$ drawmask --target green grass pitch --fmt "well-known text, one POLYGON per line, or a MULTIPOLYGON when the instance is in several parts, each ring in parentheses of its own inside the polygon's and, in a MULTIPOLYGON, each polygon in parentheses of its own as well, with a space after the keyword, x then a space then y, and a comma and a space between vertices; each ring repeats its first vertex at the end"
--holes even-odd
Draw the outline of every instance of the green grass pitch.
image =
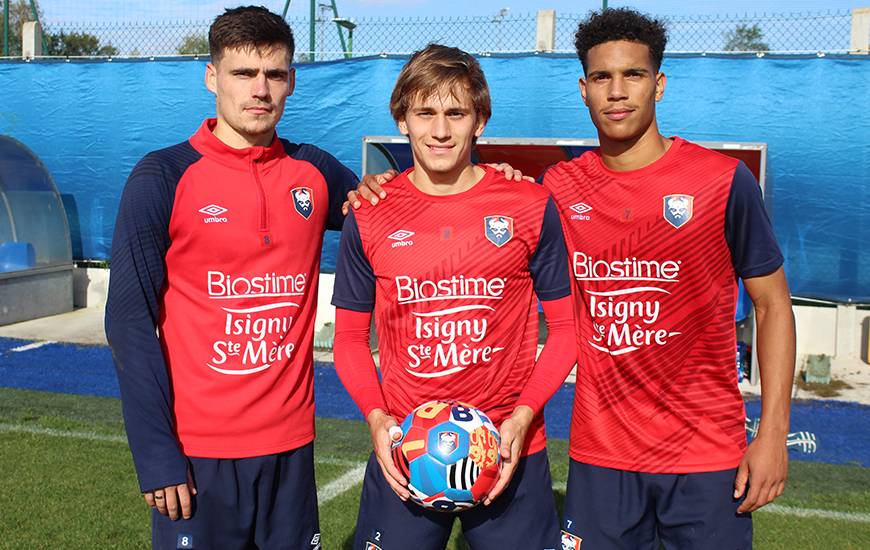
MULTIPOLYGON (((119 400, 6 389, 0 389, 0 534, 0 548, 146 548, 150 546, 149 513, 137 489, 130 455, 124 439, 119 400)), ((870 468, 792 461, 787 492, 777 503, 777 509, 755 513, 755 547, 762 549, 866 549, 870 540, 870 468)), ((321 527, 325 550, 350 548, 360 488, 352 471, 367 459, 370 446, 367 430, 361 422, 318 418, 318 439, 316 445, 316 472, 321 501, 321 527)), ((555 487, 564 487, 567 473, 567 443, 563 440, 550 440, 549 449, 555 487)), ((457 531, 447 548, 454 550, 467 548, 457 531)), ((556 489, 557 503, 561 504, 563 493, 556 489)))

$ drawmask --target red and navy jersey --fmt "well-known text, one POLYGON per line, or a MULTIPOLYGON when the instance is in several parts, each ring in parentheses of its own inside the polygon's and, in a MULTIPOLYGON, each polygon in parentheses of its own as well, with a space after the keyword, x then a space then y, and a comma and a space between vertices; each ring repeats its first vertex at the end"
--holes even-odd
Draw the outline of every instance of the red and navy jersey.
POLYGON ((231 148, 212 135, 215 121, 209 119, 189 141, 148 155, 132 170, 122 197, 112 245, 112 273, 106 316, 106 332, 116 360, 128 437, 143 491, 186 481, 185 457, 236 458, 272 454, 304 446, 314 438, 312 349, 321 245, 325 228, 339 229, 343 222, 340 208, 347 191, 356 187, 357 177, 330 155, 310 145, 297 145, 275 138, 269 147, 231 148))
MULTIPOLYGON (((537 298, 551 301, 571 294, 564 241, 554 202, 545 189, 533 183, 508 181, 500 173, 488 168, 484 177, 470 191, 438 197, 421 193, 407 177, 410 170, 385 185, 389 198, 376 207, 362 206, 345 224, 338 258, 333 304, 341 308, 362 312, 375 311, 383 392, 388 412, 400 420, 418 406, 433 399, 463 401, 483 410, 497 426, 509 417, 535 365, 538 336, 537 298)), ((535 453, 546 446, 542 414, 538 415, 529 431, 524 454, 535 453)))
POLYGON ((543 182, 557 201, 569 249, 578 336, 578 368, 571 434, 571 458, 581 462, 618 469, 659 473, 685 473, 736 468, 745 450, 744 405, 737 387, 735 322, 737 277, 748 278, 773 273, 783 262, 755 179, 741 162, 675 137, 664 157, 640 170, 620 172, 606 168, 597 150, 549 169, 543 182))

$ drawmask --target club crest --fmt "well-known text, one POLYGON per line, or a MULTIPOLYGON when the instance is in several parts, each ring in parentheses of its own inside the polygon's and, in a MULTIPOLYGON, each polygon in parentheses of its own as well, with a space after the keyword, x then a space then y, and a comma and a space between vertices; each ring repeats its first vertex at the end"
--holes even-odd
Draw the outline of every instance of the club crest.
POLYGON ((514 223, 512 218, 504 216, 490 216, 484 218, 484 223, 485 235, 487 239, 498 247, 501 247, 512 239, 514 231, 514 223))
POLYGON ((291 190, 295 209, 304 219, 309 219, 313 211, 313 192, 311 188, 305 187, 298 187, 291 190))
POLYGON ((693 203, 694 197, 689 195, 676 194, 663 197, 663 218, 674 227, 679 228, 687 223, 693 216, 693 203))
POLYGON ((582 542, 581 538, 566 531, 562 529, 561 534, 561 546, 562 550, 580 550, 582 542))
POLYGON ((445 456, 449 455, 457 449, 459 436, 456 432, 446 431, 448 432, 439 432, 438 437, 438 450, 445 456))

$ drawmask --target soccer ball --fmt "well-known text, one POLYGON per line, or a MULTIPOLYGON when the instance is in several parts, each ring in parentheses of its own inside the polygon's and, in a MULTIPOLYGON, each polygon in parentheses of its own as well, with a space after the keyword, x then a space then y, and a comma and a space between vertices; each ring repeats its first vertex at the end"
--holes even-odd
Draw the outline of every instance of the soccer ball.
POLYGON ((412 500, 425 508, 448 512, 464 510, 475 506, 487 495, 497 480, 501 458, 499 452, 500 438, 496 428, 484 412, 469 405, 453 401, 432 401, 418 407, 405 418, 401 425, 403 437, 392 445, 392 455, 397 468, 409 481, 408 487, 412 500))

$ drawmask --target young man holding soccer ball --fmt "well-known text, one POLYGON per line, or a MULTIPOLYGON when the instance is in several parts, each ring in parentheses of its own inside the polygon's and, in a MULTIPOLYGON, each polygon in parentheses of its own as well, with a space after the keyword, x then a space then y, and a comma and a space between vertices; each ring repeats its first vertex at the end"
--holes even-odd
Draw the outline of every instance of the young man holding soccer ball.
POLYGON ((565 246, 555 205, 544 188, 528 182, 510 182, 493 169, 474 165, 470 155, 491 114, 489 91, 478 61, 457 49, 434 44, 414 54, 402 70, 392 94, 390 110, 401 131, 410 141, 415 166, 383 186, 390 198, 375 208, 365 204, 346 220, 340 245, 333 303, 336 307, 335 363, 339 375, 369 423, 374 449, 365 475, 354 548, 438 550, 446 545, 455 516, 462 522, 465 536, 474 549, 555 548, 559 546, 557 521, 546 452, 542 408, 574 365, 575 347, 565 246), (456 513, 430 512, 410 502, 407 482, 390 458, 391 432, 411 410, 433 399, 462 401, 485 411, 500 430, 503 465, 495 485, 481 506, 456 513), (537 362, 537 296, 541 300, 550 333, 537 362), (381 382, 369 348, 369 329, 373 309, 379 338, 381 382))
POLYGON ((563 547, 605 549, 708 548, 751 548, 752 542, 751 512, 775 499, 784 489, 788 460, 786 442, 795 353, 794 323, 782 259, 756 180, 742 163, 675 137, 661 136, 656 119, 656 102, 663 97, 666 80, 660 69, 666 38, 663 25, 631 10, 615 9, 593 14, 578 26, 575 45, 584 70, 579 89, 599 134, 600 148, 549 170, 544 180, 562 213, 573 276, 579 364, 571 433, 569 477, 565 505, 563 547), (734 316, 738 277, 742 278, 755 306, 763 399, 761 425, 755 440, 747 448, 744 428, 745 410, 736 380, 734 316))

